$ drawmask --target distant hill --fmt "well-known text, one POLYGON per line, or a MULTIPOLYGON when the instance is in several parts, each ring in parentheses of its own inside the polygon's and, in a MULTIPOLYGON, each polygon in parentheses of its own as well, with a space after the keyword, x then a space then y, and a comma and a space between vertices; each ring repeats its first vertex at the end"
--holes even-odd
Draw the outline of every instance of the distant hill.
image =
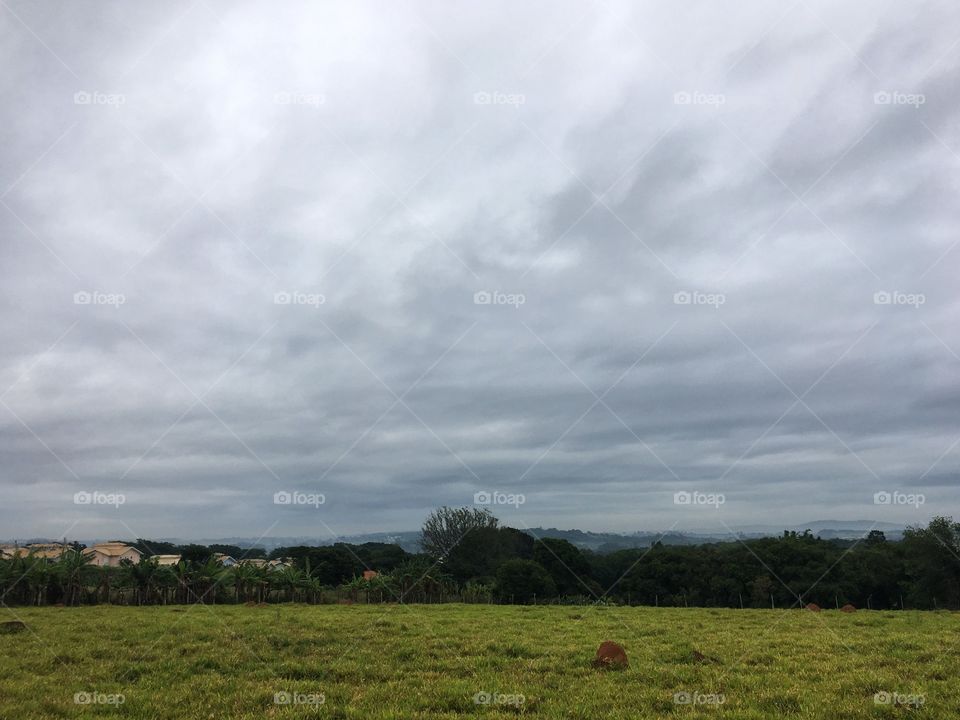
MULTIPOLYGON (((658 540, 665 545, 691 545, 720 542, 732 542, 738 538, 779 537, 785 530, 800 532, 807 530, 824 539, 852 540, 865 536, 871 529, 883 531, 888 540, 901 540, 905 526, 901 524, 863 520, 817 520, 788 527, 769 525, 750 525, 733 527, 737 538, 725 529, 704 531, 670 531, 663 533, 652 531, 640 531, 633 533, 593 532, 576 529, 564 530, 553 528, 529 528, 524 531, 538 538, 554 538, 567 540, 581 549, 604 553, 625 549, 649 547, 658 540)), ((161 540, 181 544, 191 542, 204 545, 220 544, 262 548, 269 552, 277 547, 294 546, 325 546, 340 542, 354 544, 373 542, 395 544, 412 553, 419 552, 420 531, 400 531, 359 534, 336 537, 313 537, 309 536, 252 538, 244 537, 211 538, 188 541, 175 538, 161 538, 161 540)), ((20 539, 20 543, 49 541, 49 539, 33 539, 26 541, 20 539)), ((79 540, 89 546, 98 540, 79 540)))
MULTIPOLYGON (((652 531, 640 531, 633 533, 594 532, 575 529, 541 528, 525 528, 526 532, 536 537, 564 539, 582 549, 605 553, 626 549, 648 547, 659 540, 665 545, 693 545, 707 543, 736 541, 735 537, 725 530, 699 531, 670 531, 663 533, 652 531)), ((789 527, 766 525, 739 526, 732 528, 741 538, 771 537, 781 535, 785 530, 802 532, 808 529, 822 539, 855 539, 865 536, 871 529, 883 531, 889 540, 901 540, 905 525, 867 520, 818 520, 789 527)), ((274 547, 299 545, 328 545, 338 542, 357 544, 369 542, 395 543, 408 552, 419 552, 420 531, 401 531, 403 532, 359 534, 334 538, 289 537, 260 539, 257 544, 271 551, 274 547)), ((248 546, 254 541, 248 538, 224 538, 224 539, 196 541, 203 544, 218 543, 248 546)))

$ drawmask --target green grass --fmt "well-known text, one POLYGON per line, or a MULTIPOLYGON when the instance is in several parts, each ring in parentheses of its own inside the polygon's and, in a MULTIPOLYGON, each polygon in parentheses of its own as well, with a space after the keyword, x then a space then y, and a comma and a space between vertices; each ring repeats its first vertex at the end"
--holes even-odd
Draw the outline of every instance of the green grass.
POLYGON ((638 718, 960 718, 960 616, 943 612, 835 612, 592 607, 517 607, 470 605, 398 606, 331 606, 277 605, 268 607, 239 606, 20 608, 6 611, 4 620, 23 619, 29 630, 0 637, 0 719, 100 717, 141 718, 453 718, 457 717, 638 718), (592 668, 595 647, 606 638, 623 644, 631 666, 619 672, 592 668), (323 693, 323 706, 274 704, 277 692, 323 693), (875 704, 875 692, 924 695, 920 708, 875 704), (723 694, 721 706, 675 704, 674 693, 723 694), (122 705, 77 705, 74 693, 123 694, 122 705), (473 698, 479 691, 524 697, 522 704, 477 705, 473 698), (694 649, 719 660, 718 664, 697 664, 691 656, 694 649))

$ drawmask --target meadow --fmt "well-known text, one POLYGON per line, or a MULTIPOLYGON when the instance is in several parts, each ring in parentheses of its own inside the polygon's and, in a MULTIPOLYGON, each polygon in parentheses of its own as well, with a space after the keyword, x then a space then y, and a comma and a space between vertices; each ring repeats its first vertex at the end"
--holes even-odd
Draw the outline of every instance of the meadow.
POLYGON ((159 719, 230 718, 458 718, 462 717, 627 718, 937 718, 960 717, 959 615, 946 612, 753 610, 578 606, 418 605, 283 605, 251 606, 48 607, 6 609, 3 621, 24 621, 25 630, 0 634, 0 718, 15 720, 91 717, 159 719), (625 647, 631 665, 620 671, 593 667, 594 653, 602 640, 617 641, 625 647))

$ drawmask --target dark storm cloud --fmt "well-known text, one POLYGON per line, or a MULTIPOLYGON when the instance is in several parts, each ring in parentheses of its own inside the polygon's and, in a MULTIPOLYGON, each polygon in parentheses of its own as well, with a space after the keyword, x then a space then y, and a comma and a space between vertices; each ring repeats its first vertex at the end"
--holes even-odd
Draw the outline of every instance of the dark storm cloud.
POLYGON ((500 7, 455 14, 439 5, 270 8, 218 2, 149 7, 12 4, 0 11, 2 126, 0 429, 5 494, 0 535, 159 536, 317 535, 415 527, 436 504, 469 504, 480 489, 524 494, 524 506, 493 508, 507 523, 622 530, 797 522, 830 516, 916 522, 935 512, 954 513, 960 337, 955 326, 960 159, 957 9, 952 3, 767 6, 636 9, 631 4, 500 7), (720 509, 675 505, 674 492, 697 490, 726 496, 720 509), (120 508, 73 504, 82 489, 125 494, 120 508), (875 492, 924 492, 925 506, 874 505, 875 492), (323 492, 322 507, 276 505, 274 492, 323 492))

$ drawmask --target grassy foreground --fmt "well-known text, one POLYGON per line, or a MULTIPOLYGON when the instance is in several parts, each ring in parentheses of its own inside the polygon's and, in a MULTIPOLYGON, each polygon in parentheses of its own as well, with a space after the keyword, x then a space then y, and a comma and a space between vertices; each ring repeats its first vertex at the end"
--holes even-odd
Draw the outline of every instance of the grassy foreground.
POLYGON ((33 608, 4 609, 4 620, 23 619, 29 629, 0 636, 0 718, 122 717, 127 718, 451 718, 464 716, 574 718, 826 718, 960 717, 960 615, 943 612, 836 612, 593 607, 519 607, 470 605, 288 606, 228 606, 33 608), (595 649, 606 638, 623 644, 631 666, 619 672, 592 668, 595 649), (697 662, 694 649, 718 662, 697 662))

